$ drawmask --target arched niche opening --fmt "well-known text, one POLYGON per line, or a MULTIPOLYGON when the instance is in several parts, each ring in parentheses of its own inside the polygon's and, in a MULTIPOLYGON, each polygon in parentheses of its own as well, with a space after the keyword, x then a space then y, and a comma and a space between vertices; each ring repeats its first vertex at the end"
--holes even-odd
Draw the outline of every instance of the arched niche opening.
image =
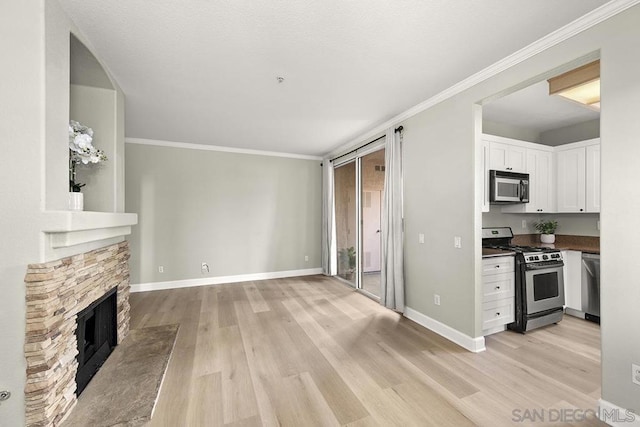
POLYGON ((69 118, 93 129, 94 133, 93 143, 95 147, 104 151, 108 160, 98 164, 78 165, 76 169, 76 181, 86 185, 81 189, 84 196, 84 211, 117 212, 117 199, 115 183, 117 179, 117 156, 122 154, 117 151, 119 134, 122 124, 119 120, 119 110, 117 90, 108 74, 95 56, 75 35, 70 33, 70 73, 69 118))

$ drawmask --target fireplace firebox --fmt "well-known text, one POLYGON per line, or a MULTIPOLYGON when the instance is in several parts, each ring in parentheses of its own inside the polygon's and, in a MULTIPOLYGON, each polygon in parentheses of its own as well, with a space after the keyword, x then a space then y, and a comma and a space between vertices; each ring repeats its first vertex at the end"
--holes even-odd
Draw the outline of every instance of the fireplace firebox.
POLYGON ((76 395, 80 395, 89 382, 109 356, 117 344, 117 299, 116 294, 117 288, 113 288, 103 296, 78 314, 76 335, 77 339, 78 353, 77 357, 78 365, 76 377, 76 395))

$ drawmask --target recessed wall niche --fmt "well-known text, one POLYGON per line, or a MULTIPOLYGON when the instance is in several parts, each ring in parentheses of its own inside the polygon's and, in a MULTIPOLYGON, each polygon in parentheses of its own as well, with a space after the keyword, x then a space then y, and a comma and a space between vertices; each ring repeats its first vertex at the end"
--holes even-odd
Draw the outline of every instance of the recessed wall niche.
POLYGON ((84 211, 117 212, 115 187, 117 168, 117 156, 122 154, 117 152, 117 141, 119 132, 122 132, 122 118, 117 116, 123 110, 118 105, 118 99, 117 92, 108 74, 94 55, 76 36, 70 33, 70 82, 69 105, 69 119, 77 121, 93 129, 94 133, 93 143, 95 147, 104 151, 109 160, 98 164, 78 165, 76 182, 87 184, 81 189, 84 196, 84 211))

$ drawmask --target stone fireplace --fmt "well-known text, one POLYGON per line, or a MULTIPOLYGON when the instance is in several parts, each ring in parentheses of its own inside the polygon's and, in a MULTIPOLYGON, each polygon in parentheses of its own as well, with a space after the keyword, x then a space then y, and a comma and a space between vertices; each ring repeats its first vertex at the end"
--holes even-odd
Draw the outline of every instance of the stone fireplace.
POLYGON ((127 241, 123 241, 100 249, 50 262, 29 265, 25 279, 26 287, 26 328, 25 355, 27 362, 27 381, 25 389, 26 422, 28 426, 58 426, 76 403, 76 384, 78 347, 76 333, 78 314, 116 288, 116 320, 118 345, 129 332, 129 273, 128 260, 130 255, 127 241))

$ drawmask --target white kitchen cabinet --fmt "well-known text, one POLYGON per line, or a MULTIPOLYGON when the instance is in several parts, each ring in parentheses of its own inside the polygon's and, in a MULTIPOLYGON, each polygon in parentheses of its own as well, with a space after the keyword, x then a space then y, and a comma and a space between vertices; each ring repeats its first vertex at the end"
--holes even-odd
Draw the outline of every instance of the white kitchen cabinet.
POLYGON ((582 257, 582 252, 578 251, 562 251, 562 253, 564 264, 563 270, 565 297, 565 309, 566 313, 575 316, 584 318, 584 314, 582 310, 581 269, 582 257))
POLYGON ((586 212, 600 212, 600 144, 596 145, 591 145, 586 147, 586 201, 585 199, 586 207, 586 212))
POLYGON ((585 151, 583 147, 568 149, 557 152, 557 190, 558 194, 557 207, 558 212, 584 212, 585 208, 585 185, 586 181, 585 168, 585 151))
POLYGON ((554 158, 552 148, 541 146, 541 149, 526 148, 526 171, 529 175, 529 203, 509 205, 502 208, 502 212, 517 213, 548 213, 555 212, 555 189, 553 175, 554 158))
POLYGON ((524 173, 526 169, 526 148, 511 144, 502 142, 490 141, 490 169, 495 170, 524 173))
POLYGON ((506 325, 515 321, 515 260, 513 256, 499 256, 493 257, 483 258, 482 262, 483 274, 482 273, 483 283, 482 322, 483 335, 487 335, 498 332, 503 331, 506 325))
POLYGON ((600 168, 599 139, 595 139, 556 147, 557 181, 557 212, 599 212, 600 200, 600 168), (586 202, 589 197, 589 203, 586 202))

